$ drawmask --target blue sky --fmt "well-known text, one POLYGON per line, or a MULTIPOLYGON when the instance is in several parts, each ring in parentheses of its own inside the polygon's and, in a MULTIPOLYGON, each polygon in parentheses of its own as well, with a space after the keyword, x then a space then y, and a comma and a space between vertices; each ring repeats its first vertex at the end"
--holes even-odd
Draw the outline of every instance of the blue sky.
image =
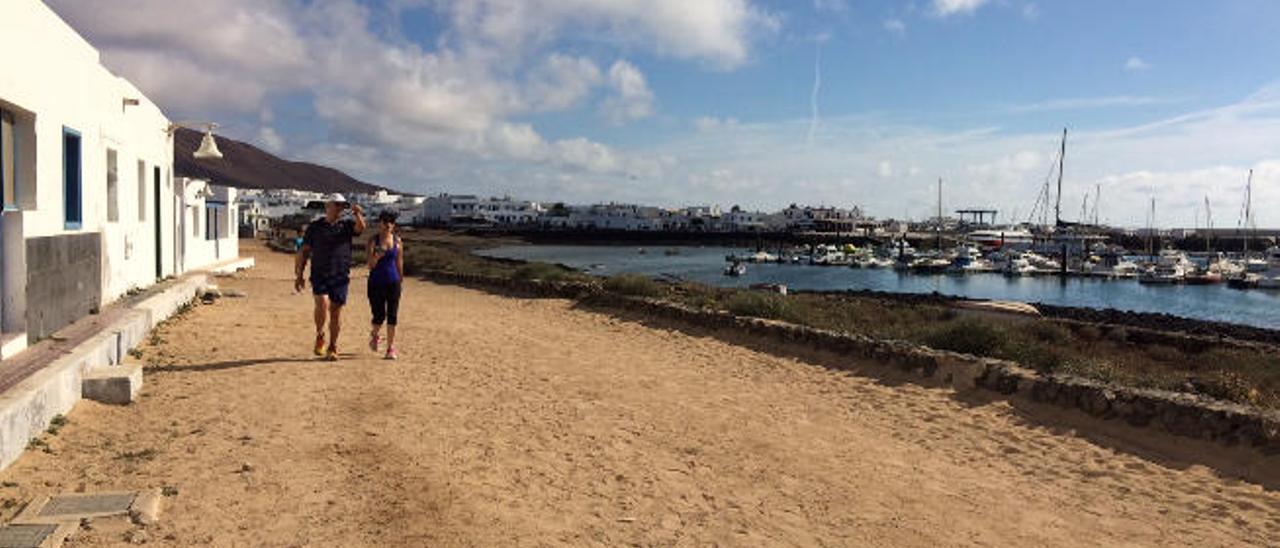
POLYGON ((1070 127, 1063 209, 1075 217, 1086 194, 1102 188, 1101 217, 1116 224, 1144 225, 1149 198, 1157 198, 1157 225, 1203 224, 1203 199, 1210 196, 1216 226, 1236 226, 1246 171, 1253 168, 1259 224, 1280 226, 1280 8, 1267 0, 1137 1, 920 0, 913 2, 834 0, 329 0, 321 3, 298 0, 120 0, 110 3, 52 0, 50 5, 101 49, 106 65, 134 81, 174 118, 217 119, 226 133, 287 156, 330 164, 372 182, 419 193, 470 192, 578 202, 617 200, 664 205, 713 203, 771 209, 793 202, 862 207, 877 217, 923 216, 934 209, 934 184, 943 177, 946 209, 964 206, 994 207, 1025 219, 1051 166, 1063 126, 1070 127))

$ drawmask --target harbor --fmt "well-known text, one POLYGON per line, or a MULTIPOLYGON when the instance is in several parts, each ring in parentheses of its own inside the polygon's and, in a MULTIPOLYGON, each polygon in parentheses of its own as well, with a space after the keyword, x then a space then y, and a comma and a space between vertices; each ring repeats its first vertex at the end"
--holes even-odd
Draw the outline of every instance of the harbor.
MULTIPOLYGON (((747 287, 760 284, 778 284, 794 291, 851 291, 867 290, 900 293, 936 293, 961 297, 1041 303, 1064 306, 1156 313, 1269 328, 1280 328, 1280 291, 1235 289, 1226 283, 1202 284, 1190 283, 1168 284, 1142 283, 1137 274, 1111 276, 1069 269, 1064 277, 1059 269, 1036 270, 1036 275, 1010 275, 994 267, 984 270, 959 268, 924 269, 904 267, 896 260, 884 267, 858 266, 858 261, 835 259, 829 251, 820 255, 804 256, 798 248, 789 254, 720 247, 679 246, 665 247, 561 245, 508 245, 476 252, 488 257, 557 263, 597 275, 633 273, 668 279, 693 281, 726 287, 747 287), (739 259, 744 268, 741 276, 724 275, 731 256, 739 259)), ((1123 255, 1119 258, 1128 264, 1141 265, 1143 257, 1123 255)), ((1199 256, 1187 260, 1194 263, 1203 259, 1199 256)))

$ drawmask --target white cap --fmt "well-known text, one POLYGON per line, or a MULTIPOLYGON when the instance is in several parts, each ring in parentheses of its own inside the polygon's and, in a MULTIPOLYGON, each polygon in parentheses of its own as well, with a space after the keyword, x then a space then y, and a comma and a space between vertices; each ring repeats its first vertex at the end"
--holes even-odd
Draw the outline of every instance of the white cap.
POLYGON ((338 193, 331 193, 326 198, 326 202, 333 202, 344 203, 347 201, 344 196, 338 193))

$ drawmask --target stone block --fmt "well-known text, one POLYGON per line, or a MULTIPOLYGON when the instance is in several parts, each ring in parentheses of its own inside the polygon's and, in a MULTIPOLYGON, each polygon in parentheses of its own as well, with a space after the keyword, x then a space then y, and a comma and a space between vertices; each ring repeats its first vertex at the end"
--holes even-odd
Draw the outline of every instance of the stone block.
POLYGON ((91 369, 86 373, 82 382, 82 393, 85 398, 104 403, 123 405, 131 403, 135 401, 141 389, 143 380, 143 368, 141 364, 125 364, 116 366, 101 366, 91 369))

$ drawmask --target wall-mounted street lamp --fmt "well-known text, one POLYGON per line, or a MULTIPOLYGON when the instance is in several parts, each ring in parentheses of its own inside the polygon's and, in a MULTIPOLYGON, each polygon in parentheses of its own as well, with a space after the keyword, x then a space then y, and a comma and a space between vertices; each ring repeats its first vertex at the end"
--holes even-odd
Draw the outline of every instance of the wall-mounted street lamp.
POLYGON ((193 157, 198 160, 213 160, 223 158, 223 155, 217 147, 216 140, 212 132, 219 125, 212 122, 172 122, 167 129, 170 138, 178 128, 185 127, 192 129, 203 127, 205 134, 198 149, 193 153, 193 157))

